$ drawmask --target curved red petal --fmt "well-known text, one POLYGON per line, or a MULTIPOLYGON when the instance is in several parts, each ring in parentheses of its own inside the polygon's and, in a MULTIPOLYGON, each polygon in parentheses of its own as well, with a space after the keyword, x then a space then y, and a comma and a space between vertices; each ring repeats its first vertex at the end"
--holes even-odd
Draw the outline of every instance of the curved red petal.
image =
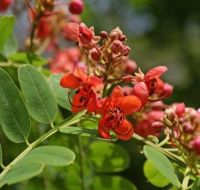
POLYGON ((81 67, 76 67, 74 70, 73 74, 75 74, 73 75, 79 78, 85 83, 87 82, 87 79, 88 77, 84 69, 80 68, 81 67))
POLYGON ((74 95, 72 104, 71 108, 73 113, 76 113, 85 109, 86 109, 86 105, 85 105, 81 102, 80 101, 82 94, 79 93, 74 95))
POLYGON ((160 77, 163 73, 167 71, 169 69, 165 66, 160 66, 156 67, 152 69, 149 70, 146 74, 144 79, 148 81, 149 80, 153 79, 151 78, 156 78, 160 77))
POLYGON ((117 135, 118 138, 122 140, 129 140, 132 136, 134 132, 134 129, 132 125, 128 120, 124 119, 123 123, 118 127, 113 130, 117 135))
POLYGON ((116 86, 112 91, 111 96, 111 98, 114 98, 115 96, 115 98, 119 97, 123 97, 124 95, 123 90, 120 86, 116 86))
POLYGON ((148 99, 149 93, 148 89, 145 83, 143 82, 139 82, 141 83, 136 84, 133 89, 132 94, 136 96, 141 100, 142 104, 142 106, 147 103, 148 99))
POLYGON ((95 76, 91 76, 87 78, 87 84, 88 84, 94 87, 94 89, 99 90, 103 88, 103 83, 102 79, 99 78, 95 76))
POLYGON ((77 77, 73 74, 70 73, 70 74, 65 75, 61 78, 60 83, 61 86, 65 88, 70 88, 75 89, 79 87, 82 83, 82 80, 81 79, 77 77))
POLYGON ((141 102, 139 98, 133 95, 131 95, 127 96, 118 98, 115 98, 113 102, 114 102, 115 107, 118 107, 122 109, 124 114, 124 115, 128 115, 137 111, 141 108, 141 102))
POLYGON ((101 118, 99 122, 98 129, 99 136, 103 138, 108 139, 110 138, 109 129, 105 128, 105 119, 103 118, 101 118))

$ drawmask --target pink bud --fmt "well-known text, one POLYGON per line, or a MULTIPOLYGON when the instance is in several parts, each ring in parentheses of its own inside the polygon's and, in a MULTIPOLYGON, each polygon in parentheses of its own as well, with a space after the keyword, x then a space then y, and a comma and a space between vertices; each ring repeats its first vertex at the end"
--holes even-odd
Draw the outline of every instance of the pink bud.
POLYGON ((200 154, 200 136, 197 136, 192 142, 192 147, 194 151, 198 154, 200 154))
POLYGON ((13 0, 0 0, 0 13, 2 10, 2 12, 7 10, 9 7, 13 2, 13 0))
POLYGON ((106 31, 101 31, 100 35, 102 39, 107 39, 108 35, 106 31))
POLYGON ((113 41, 113 43, 111 45, 111 49, 113 53, 117 54, 123 52, 124 48, 124 46, 122 42, 118 40, 117 40, 113 41))
POLYGON ((182 117, 185 112, 185 104, 184 103, 180 103, 176 105, 176 111, 175 111, 177 115, 179 118, 182 117))
POLYGON ((75 14, 81 14, 84 8, 84 4, 82 0, 72 0, 69 4, 69 9, 70 13, 75 14))
POLYGON ((128 59, 130 60, 126 60, 128 61, 124 64, 126 64, 125 72, 128 74, 132 74, 136 71, 137 67, 137 65, 135 61, 128 59))
POLYGON ((89 53, 91 57, 94 61, 99 61, 101 55, 99 51, 95 48, 92 48, 89 52, 89 53))

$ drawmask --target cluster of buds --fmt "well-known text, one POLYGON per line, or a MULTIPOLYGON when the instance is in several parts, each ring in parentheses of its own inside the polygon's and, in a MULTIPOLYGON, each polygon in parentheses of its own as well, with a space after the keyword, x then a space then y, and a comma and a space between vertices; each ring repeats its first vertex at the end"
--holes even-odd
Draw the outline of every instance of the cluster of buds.
POLYGON ((199 110, 195 110, 194 108, 184 107, 186 106, 183 103, 179 104, 175 104, 173 105, 165 111, 164 122, 165 127, 166 125, 166 132, 170 135, 172 143, 175 146, 182 151, 191 166, 194 160, 198 160, 200 157, 200 114, 199 110))
POLYGON ((73 0, 68 3, 60 2, 55 1, 57 0, 36 0, 34 6, 28 1, 27 0, 28 11, 31 24, 32 22, 31 34, 30 39, 28 39, 26 44, 29 48, 34 49, 38 48, 41 44, 46 44, 51 45, 51 49, 53 46, 55 50, 59 47, 57 42, 61 34, 66 23, 71 22, 80 22, 80 19, 79 14, 82 12, 84 5, 83 1, 79 0, 73 0))
POLYGON ((142 111, 135 114, 135 118, 136 122, 135 127, 135 132, 141 136, 146 138, 149 136, 153 136, 160 137, 162 130, 163 132, 164 127, 163 123, 164 111, 166 107, 166 105, 161 101, 157 101, 159 102, 151 102, 146 105, 142 111))
POLYGON ((126 44, 126 37, 123 33, 119 28, 112 30, 109 34, 105 31, 101 31, 99 36, 95 35, 93 27, 88 28, 84 23, 78 24, 74 23, 70 23, 65 26, 63 33, 64 33, 66 39, 71 40, 77 42, 79 46, 82 50, 88 63, 89 70, 101 77, 103 76, 107 82, 111 80, 112 82, 116 80, 121 80, 121 76, 127 71, 132 74, 136 69, 138 67, 134 61, 128 59, 128 56, 131 50, 126 44))

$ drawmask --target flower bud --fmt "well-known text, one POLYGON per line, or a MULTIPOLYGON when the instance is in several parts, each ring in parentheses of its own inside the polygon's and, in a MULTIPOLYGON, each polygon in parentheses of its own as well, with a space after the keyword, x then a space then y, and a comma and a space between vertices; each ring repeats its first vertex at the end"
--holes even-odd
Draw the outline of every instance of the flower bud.
POLYGON ((99 51, 95 48, 92 48, 89 52, 89 53, 91 57, 94 61, 99 61, 101 55, 99 51))
POLYGON ((125 64, 126 64, 125 68, 125 72, 128 74, 132 74, 136 71, 137 67, 137 65, 135 61, 128 59, 130 60, 127 60, 125 64))
POLYGON ((128 56, 131 51, 131 48, 129 46, 125 46, 124 49, 123 55, 126 56, 128 56))
POLYGON ((75 14, 81 14, 84 8, 84 4, 82 0, 72 0, 69 4, 69 9, 70 13, 75 14))
POLYGON ((192 145, 192 149, 197 153, 195 154, 200 154, 200 136, 198 136, 191 142, 192 145))
POLYGON ((112 52, 116 54, 123 52, 124 48, 124 46, 121 41, 117 40, 115 40, 114 42, 113 40, 113 44, 112 42, 110 49, 111 47, 112 52))
POLYGON ((2 12, 7 10, 11 4, 12 4, 13 0, 0 0, 0 13, 2 10, 2 12))
POLYGON ((108 35, 106 31, 102 31, 101 30, 100 35, 102 39, 107 39, 108 35))

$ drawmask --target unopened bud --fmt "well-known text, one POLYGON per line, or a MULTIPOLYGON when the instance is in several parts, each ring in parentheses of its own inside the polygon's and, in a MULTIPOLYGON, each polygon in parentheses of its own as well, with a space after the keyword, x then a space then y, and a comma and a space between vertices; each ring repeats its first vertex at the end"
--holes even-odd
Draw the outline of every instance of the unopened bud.
POLYGON ((118 40, 114 40, 116 41, 112 41, 114 42, 112 43, 110 49, 111 47, 112 52, 116 54, 123 52, 124 48, 124 46, 122 42, 118 40))
POLYGON ((131 48, 129 46, 125 46, 123 54, 124 56, 128 56, 131 51, 131 48))
POLYGON ((69 4, 69 9, 70 13, 75 14, 81 14, 84 8, 84 4, 82 0, 72 0, 69 4))
POLYGON ((102 31, 101 30, 100 35, 102 39, 107 39, 108 35, 106 31, 102 31))
POLYGON ((191 142, 192 145, 192 149, 197 153, 195 154, 200 154, 200 136, 198 136, 191 142))
POLYGON ((89 53, 91 57, 94 61, 99 61, 101 55, 99 51, 95 48, 92 48, 89 52, 89 53))

